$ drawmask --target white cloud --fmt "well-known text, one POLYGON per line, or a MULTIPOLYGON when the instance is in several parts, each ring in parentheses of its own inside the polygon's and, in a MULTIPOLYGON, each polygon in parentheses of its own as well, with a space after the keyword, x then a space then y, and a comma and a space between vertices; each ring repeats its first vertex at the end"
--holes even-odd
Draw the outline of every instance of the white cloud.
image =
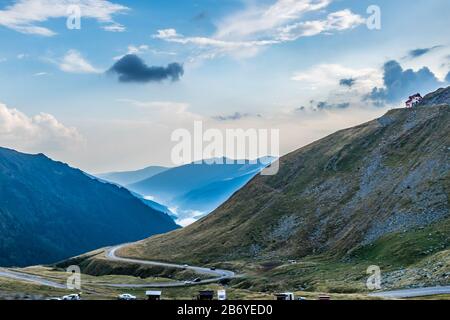
POLYGON ((202 55, 204 57, 214 58, 216 56, 221 54, 230 53, 238 57, 245 57, 252 56, 258 52, 260 48, 280 42, 276 40, 232 41, 228 41, 214 38, 204 37, 186 37, 178 33, 173 29, 158 30, 158 33, 152 37, 170 42, 177 43, 185 45, 190 44, 201 48, 210 49, 207 53, 202 55))
POLYGON ((66 126, 60 122, 52 115, 45 113, 41 113, 37 115, 30 117, 16 109, 9 108, 5 105, 0 103, 0 145, 31 152, 45 152, 66 149, 76 146, 83 142, 83 138, 75 128, 66 126))
POLYGON ((253 6, 226 18, 218 25, 217 38, 245 38, 251 35, 265 33, 271 33, 274 29, 291 21, 300 19, 305 13, 319 10, 328 6, 333 0, 277 0, 274 4, 267 6, 253 6))
POLYGON ((17 55, 17 59, 21 60, 28 57, 28 55, 23 53, 17 55))
POLYGON ((147 45, 138 45, 140 46, 133 45, 129 45, 125 54, 120 55, 113 58, 113 60, 118 60, 122 59, 125 55, 132 54, 137 55, 141 55, 149 52, 150 53, 157 55, 175 55, 177 54, 173 52, 156 50, 147 45))
POLYGON ((122 32, 126 31, 126 27, 124 25, 116 23, 112 23, 114 24, 103 26, 102 28, 103 30, 111 32, 122 32))
POLYGON ((189 110, 190 104, 185 102, 169 101, 140 101, 132 99, 121 99, 117 101, 124 103, 125 106, 132 107, 141 113, 146 119, 154 119, 158 126, 178 126, 198 120, 203 120, 204 117, 189 110))
POLYGON ((307 88, 315 90, 319 89, 321 90, 339 86, 339 81, 342 79, 348 79, 350 78, 355 80, 355 86, 369 90, 382 84, 382 73, 378 70, 374 68, 362 68, 360 69, 347 67, 339 64, 320 64, 300 72, 296 72, 291 79, 302 83, 307 88))
POLYGON ((123 13, 129 10, 127 7, 104 0, 19 0, 0 11, 0 25, 22 33, 46 36, 52 36, 56 34, 53 30, 37 25, 40 23, 45 22, 50 19, 61 18, 67 18, 70 14, 67 10, 74 5, 79 5, 82 14, 82 18, 88 18, 96 20, 103 25, 103 28, 108 31, 123 31, 124 27, 117 23, 113 19, 113 15, 123 13))
POLYGON ((140 54, 149 50, 149 46, 147 45, 133 46, 135 45, 129 45, 127 54, 140 54))
POLYGON ((162 101, 141 101, 129 99, 121 99, 118 101, 131 104, 133 106, 138 108, 142 110, 151 111, 168 112, 172 114, 176 114, 187 113, 187 109, 189 108, 189 104, 184 102, 162 101))
POLYGON ((329 14, 325 20, 318 20, 301 22, 286 26, 282 28, 279 37, 280 40, 285 41, 292 41, 301 37, 314 36, 326 32, 347 30, 352 29, 360 25, 365 23, 365 19, 358 15, 351 12, 349 9, 340 11, 329 14))
POLYGON ((137 46, 133 45, 129 45, 125 54, 117 56, 112 59, 117 60, 123 59, 122 58, 126 55, 131 54, 135 54, 137 55, 142 54, 146 52, 150 49, 148 45, 143 45, 137 46))
POLYGON ((227 54, 238 57, 249 57, 253 56, 268 46, 290 41, 294 41, 302 37, 314 36, 323 33, 329 33, 351 29, 365 22, 363 18, 347 9, 328 14, 324 19, 302 21, 305 13, 319 11, 329 5, 333 0, 277 0, 274 4, 270 5, 251 7, 226 18, 218 24, 218 28, 215 34, 209 37, 193 36, 184 36, 172 28, 159 30, 153 37, 164 41, 186 45, 193 45, 204 50, 199 57, 213 58, 220 55, 227 54))
POLYGON ((383 86, 382 71, 375 68, 352 68, 338 64, 320 64, 303 71, 295 73, 291 79, 298 82, 303 91, 303 95, 308 98, 309 103, 303 104, 304 110, 313 109, 317 109, 319 102, 323 102, 334 108, 341 106, 346 109, 350 106, 358 108, 365 107, 368 105, 362 102, 367 94, 375 87, 383 86), (351 86, 341 84, 341 80, 351 80, 351 86))
POLYGON ((248 41, 227 41, 213 38, 203 37, 184 37, 183 35, 179 34, 173 29, 165 29, 163 30, 158 30, 158 33, 153 37, 155 38, 177 43, 184 44, 195 44, 201 46, 210 46, 225 49, 235 49, 247 47, 249 48, 255 46, 262 46, 277 43, 277 41, 266 40, 248 41))
POLYGON ((74 50, 69 50, 63 58, 57 63, 60 69, 65 72, 74 73, 101 73, 101 70, 94 67, 86 60, 83 57, 78 51, 74 50))
POLYGON ((176 30, 172 28, 168 29, 164 29, 160 30, 159 29, 157 35, 155 35, 155 38, 165 39, 176 38, 179 36, 176 30))

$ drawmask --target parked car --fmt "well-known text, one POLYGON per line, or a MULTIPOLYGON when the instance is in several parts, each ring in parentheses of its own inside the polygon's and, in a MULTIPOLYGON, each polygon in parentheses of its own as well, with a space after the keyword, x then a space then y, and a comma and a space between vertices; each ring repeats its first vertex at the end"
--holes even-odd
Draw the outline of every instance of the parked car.
POLYGON ((137 297, 127 293, 123 294, 122 294, 118 296, 118 300, 126 300, 128 301, 133 300, 137 300, 137 297))
POLYGON ((190 266, 188 264, 184 264, 183 266, 184 268, 188 268, 190 266))
POLYGON ((81 295, 79 294, 71 294, 69 295, 64 296, 63 295, 62 300, 81 300, 81 295))
POLYGON ((201 279, 200 278, 196 278, 191 282, 197 283, 201 282, 201 279))
POLYGON ((216 267, 211 267, 210 270, 215 271, 216 269, 216 267))
POLYGON ((218 300, 225 301, 223 300, 227 300, 226 290, 218 290, 217 292, 218 300))

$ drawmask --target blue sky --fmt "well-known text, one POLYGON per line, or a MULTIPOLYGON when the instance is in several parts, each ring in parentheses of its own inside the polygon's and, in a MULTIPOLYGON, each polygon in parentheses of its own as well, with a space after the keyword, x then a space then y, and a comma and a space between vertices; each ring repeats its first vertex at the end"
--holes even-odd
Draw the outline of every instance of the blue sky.
POLYGON ((277 128, 281 129, 281 150, 286 153, 336 130, 363 122, 381 114, 390 108, 402 106, 400 99, 394 100, 383 80, 386 61, 395 60, 402 70, 413 69, 401 75, 400 97, 406 96, 411 90, 421 91, 447 84, 444 79, 450 70, 450 54, 448 39, 450 3, 446 0, 412 1, 288 0, 253 1, 239 0, 165 1, 81 0, 0 0, 0 144, 28 152, 41 152, 92 172, 132 169, 152 164, 170 165, 170 132, 179 127, 191 128, 193 120, 203 120, 207 126, 222 129, 239 127, 277 128), (182 65, 184 72, 178 80, 119 82, 117 73, 106 72, 127 53, 136 55, 147 65, 164 69, 171 63, 182 65), (70 30, 66 28, 67 6, 77 4, 82 7, 81 30, 70 30), (377 5, 381 10, 381 30, 369 30, 366 25, 367 7, 377 5), (356 80, 352 87, 342 87, 338 82, 346 77, 356 80), (375 87, 379 88, 376 102, 367 98, 375 87), (426 66, 430 74, 414 73, 426 66), (412 56, 410 50, 429 49, 418 51, 412 56))

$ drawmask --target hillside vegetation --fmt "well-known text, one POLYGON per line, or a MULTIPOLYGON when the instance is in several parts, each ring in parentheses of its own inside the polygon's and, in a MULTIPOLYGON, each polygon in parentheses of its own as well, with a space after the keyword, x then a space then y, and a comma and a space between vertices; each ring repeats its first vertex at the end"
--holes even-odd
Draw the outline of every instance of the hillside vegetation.
POLYGON ((411 109, 393 109, 380 118, 352 128, 340 131, 281 158, 280 171, 276 176, 257 176, 230 199, 211 214, 191 226, 163 235, 153 237, 126 248, 119 252, 123 256, 201 264, 240 261, 258 262, 308 258, 316 256, 343 262, 354 260, 387 262, 389 266, 398 267, 414 264, 431 255, 449 248, 449 197, 450 111, 447 88, 427 96, 424 105, 411 109), (430 105, 428 101, 438 101, 440 105, 430 105))

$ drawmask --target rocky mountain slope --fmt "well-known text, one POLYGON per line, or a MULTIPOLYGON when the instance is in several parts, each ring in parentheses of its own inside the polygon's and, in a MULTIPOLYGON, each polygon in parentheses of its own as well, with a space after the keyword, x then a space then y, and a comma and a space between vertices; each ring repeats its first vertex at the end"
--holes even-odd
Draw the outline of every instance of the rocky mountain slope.
POLYGON ((160 260, 199 263, 234 261, 275 261, 279 259, 300 259, 304 257, 324 255, 343 261, 357 257, 365 257, 370 261, 384 258, 397 263, 411 264, 425 257, 450 247, 449 211, 450 173, 450 124, 449 88, 438 91, 425 97, 424 104, 413 109, 393 109, 380 118, 349 129, 340 131, 283 157, 280 161, 280 172, 274 176, 257 176, 225 203, 208 216, 186 228, 142 241, 121 251, 120 255, 160 260))
POLYGON ((0 266, 21 266, 33 264, 53 262, 104 246, 138 240, 156 234, 173 230, 178 227, 168 215, 150 208, 125 189, 93 179, 81 171, 62 163, 53 161, 44 155, 29 155, 0 147, 0 266))

